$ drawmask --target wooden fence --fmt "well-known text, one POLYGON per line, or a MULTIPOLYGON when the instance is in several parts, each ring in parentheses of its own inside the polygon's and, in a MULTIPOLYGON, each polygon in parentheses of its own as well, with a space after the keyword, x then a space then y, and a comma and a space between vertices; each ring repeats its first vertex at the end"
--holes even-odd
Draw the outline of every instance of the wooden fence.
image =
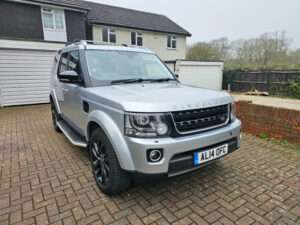
POLYGON ((292 96, 291 83, 300 83, 300 71, 258 71, 260 72, 231 70, 232 71, 225 71, 223 81, 223 89, 228 89, 229 85, 232 92, 245 92, 250 91, 256 89, 260 91, 264 91, 269 92, 270 95, 285 96, 292 96))

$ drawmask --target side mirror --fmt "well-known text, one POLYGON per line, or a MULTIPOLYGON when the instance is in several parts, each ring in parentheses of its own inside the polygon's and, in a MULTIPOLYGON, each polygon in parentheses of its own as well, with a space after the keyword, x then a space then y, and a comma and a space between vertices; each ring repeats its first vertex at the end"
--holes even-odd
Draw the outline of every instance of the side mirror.
POLYGON ((79 76, 77 72, 72 70, 67 70, 69 71, 65 71, 59 74, 59 79, 61 79, 67 81, 77 83, 75 82, 80 82, 80 80, 79 76))

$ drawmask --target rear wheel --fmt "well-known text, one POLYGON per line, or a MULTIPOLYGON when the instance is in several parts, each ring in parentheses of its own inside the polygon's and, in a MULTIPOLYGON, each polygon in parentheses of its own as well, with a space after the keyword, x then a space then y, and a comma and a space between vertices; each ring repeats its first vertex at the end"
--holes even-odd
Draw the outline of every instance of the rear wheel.
POLYGON ((92 167, 93 174, 96 182, 99 188, 106 194, 111 195, 119 193, 126 190, 130 185, 131 181, 129 175, 123 170, 122 170, 120 166, 114 150, 108 138, 99 127, 92 132, 89 144, 89 149, 92 167))
POLYGON ((57 124, 59 119, 59 116, 56 110, 54 105, 53 104, 52 102, 51 105, 51 110, 52 120, 53 126, 55 130, 55 131, 60 133, 61 131, 57 124))

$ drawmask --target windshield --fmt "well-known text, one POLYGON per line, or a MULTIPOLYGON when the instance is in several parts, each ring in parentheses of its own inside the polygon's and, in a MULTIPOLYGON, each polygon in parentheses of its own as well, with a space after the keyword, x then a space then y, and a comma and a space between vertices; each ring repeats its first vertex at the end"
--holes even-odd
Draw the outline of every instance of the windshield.
POLYGON ((133 79, 153 80, 160 79, 174 79, 173 75, 159 59, 156 55, 152 54, 136 52, 124 51, 95 50, 87 50, 86 53, 87 62, 89 73, 92 79, 97 81, 108 82, 120 80, 133 79))

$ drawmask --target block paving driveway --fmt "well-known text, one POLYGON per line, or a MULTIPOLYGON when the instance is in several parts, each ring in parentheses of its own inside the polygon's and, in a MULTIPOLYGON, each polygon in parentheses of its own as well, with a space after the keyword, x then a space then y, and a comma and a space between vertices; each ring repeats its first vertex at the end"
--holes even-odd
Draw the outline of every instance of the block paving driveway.
POLYGON ((202 224, 238 224, 242 225, 255 224, 286 224, 291 225, 300 223, 300 154, 251 136, 244 137, 241 149, 215 165, 210 166, 180 177, 150 184, 139 185, 132 188, 127 192, 115 197, 107 197, 99 191, 92 176, 87 152, 83 149, 73 147, 62 134, 56 134, 52 128, 49 105, 34 106, 0 109, 0 225, 15 224, 62 224, 66 225, 71 224, 134 224, 202 224))

